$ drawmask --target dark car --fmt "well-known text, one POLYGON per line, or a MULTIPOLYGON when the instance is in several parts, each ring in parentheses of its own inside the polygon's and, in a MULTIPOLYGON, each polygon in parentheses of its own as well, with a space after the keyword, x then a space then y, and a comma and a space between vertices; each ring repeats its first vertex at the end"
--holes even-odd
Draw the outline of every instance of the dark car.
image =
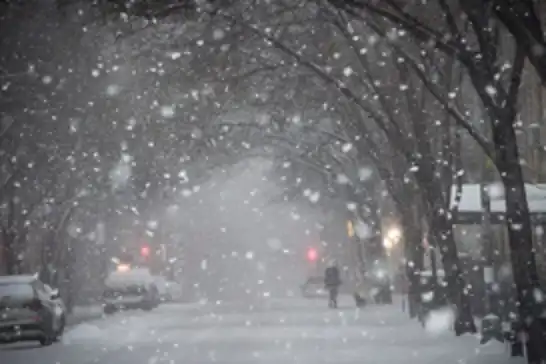
POLYGON ((49 345, 60 337, 64 329, 64 314, 59 311, 59 297, 57 291, 47 289, 43 283, 34 276, 20 275, 0 276, 0 343, 7 343, 21 341, 38 341, 43 345, 49 345))

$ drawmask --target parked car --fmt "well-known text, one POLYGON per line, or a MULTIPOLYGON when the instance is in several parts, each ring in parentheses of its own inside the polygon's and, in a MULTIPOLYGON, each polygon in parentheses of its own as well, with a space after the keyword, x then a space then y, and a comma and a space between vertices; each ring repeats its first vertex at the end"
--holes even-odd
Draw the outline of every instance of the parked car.
POLYGON ((151 310, 159 305, 160 299, 159 291, 154 278, 150 273, 148 269, 142 268, 138 268, 125 271, 117 271, 110 274, 105 281, 105 288, 103 294, 103 306, 105 314, 110 314, 122 309, 138 309, 151 310))
POLYGON ((49 345, 62 335, 65 324, 65 318, 64 311, 59 311, 60 301, 58 291, 46 287, 36 276, 24 275, 15 275, 11 276, 0 276, 0 343, 5 343, 21 341, 39 341, 41 345, 49 345))

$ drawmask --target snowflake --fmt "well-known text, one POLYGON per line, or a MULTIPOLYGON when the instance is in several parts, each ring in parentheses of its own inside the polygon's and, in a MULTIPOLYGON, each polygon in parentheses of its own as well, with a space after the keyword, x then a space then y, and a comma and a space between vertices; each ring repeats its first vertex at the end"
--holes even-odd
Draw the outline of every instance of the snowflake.
POLYGON ((196 127, 191 131, 191 137, 194 139, 201 139, 203 136, 203 131, 200 129, 196 127))
POLYGON ((317 203, 319 201, 320 197, 320 192, 316 191, 317 192, 312 192, 309 196, 309 200, 313 203, 317 203))
POLYGON ((121 91, 121 87, 119 85, 113 84, 111 85, 109 85, 106 90, 106 94, 109 96, 114 96, 118 95, 121 91))
POLYGON ((344 68, 343 73, 345 77, 349 77, 354 73, 353 69, 349 66, 348 66, 344 68))
POLYGON ((490 96, 493 97, 497 94, 497 90, 494 86, 490 85, 487 85, 485 89, 486 93, 490 96))
POLYGON ((342 147, 342 151, 345 153, 347 153, 353 148, 353 144, 351 143, 344 143, 342 147))
POLYGON ((362 167, 364 168, 360 168, 358 172, 360 182, 361 181, 366 181, 370 179, 373 174, 373 171, 368 167, 362 167))
POLYGON ((181 57, 181 53, 179 52, 171 52, 170 51, 169 56, 172 60, 176 60, 180 58, 181 57))
POLYGON ((160 114, 165 118, 171 118, 175 116, 175 110, 174 106, 170 105, 165 105, 160 108, 160 114))
POLYGON ((291 218, 296 221, 299 220, 300 220, 301 216, 297 213, 293 211, 290 214, 291 218))
POLYGON ((224 30, 220 29, 215 29, 213 32, 213 39, 216 40, 220 40, 224 38, 225 37, 225 33, 224 30))
POLYGON ((348 177, 344 174, 338 174, 337 177, 337 183, 342 184, 348 184, 350 181, 348 177))

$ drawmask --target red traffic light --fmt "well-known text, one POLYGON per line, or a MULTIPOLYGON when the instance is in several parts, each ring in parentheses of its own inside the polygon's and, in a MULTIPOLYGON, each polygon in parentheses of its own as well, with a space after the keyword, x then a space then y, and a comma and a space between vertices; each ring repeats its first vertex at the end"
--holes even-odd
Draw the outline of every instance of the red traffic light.
POLYGON ((314 248, 309 248, 307 251, 307 258, 308 260, 313 262, 317 260, 318 258, 318 253, 316 249, 314 248))
POLYGON ((144 257, 149 257, 150 253, 150 247, 146 245, 145 245, 141 247, 140 252, 141 256, 144 257))

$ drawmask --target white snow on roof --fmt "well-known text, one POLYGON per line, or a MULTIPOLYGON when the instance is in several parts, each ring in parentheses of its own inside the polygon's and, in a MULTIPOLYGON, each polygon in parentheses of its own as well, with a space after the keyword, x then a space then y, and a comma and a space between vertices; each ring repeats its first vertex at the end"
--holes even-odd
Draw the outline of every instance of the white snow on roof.
MULTIPOLYGON (((481 188, 479 184, 464 184, 462 187, 462 194, 458 209, 459 212, 481 212, 481 188)), ((530 210, 533 213, 546 213, 546 184, 526 184, 525 187, 530 210)), ((491 212, 496 213, 504 213, 506 209, 504 195, 491 196, 491 212)), ((456 186, 452 186, 452 191, 451 196, 450 207, 453 208, 455 204, 455 200, 456 186)))
POLYGON ((113 272, 105 279, 105 284, 110 287, 119 287, 136 284, 141 284, 145 283, 148 284, 154 282, 154 278, 151 274, 149 270, 144 268, 137 268, 129 271, 123 272, 113 272))

